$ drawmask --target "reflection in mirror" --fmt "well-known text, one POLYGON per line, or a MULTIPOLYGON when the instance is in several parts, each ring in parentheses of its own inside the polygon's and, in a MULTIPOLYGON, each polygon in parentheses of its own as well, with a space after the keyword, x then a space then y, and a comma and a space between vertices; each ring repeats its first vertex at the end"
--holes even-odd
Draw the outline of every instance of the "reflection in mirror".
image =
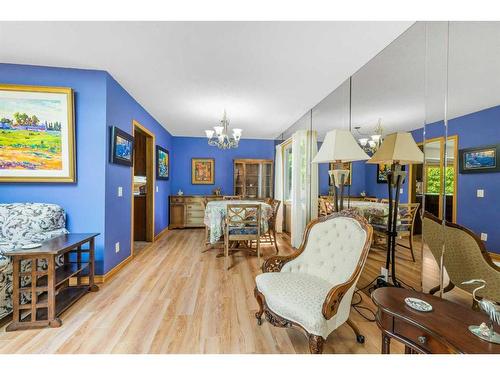
POLYGON ((445 219, 445 244, 443 262, 446 271, 443 282, 444 298, 462 301, 467 304, 471 303, 472 286, 463 285, 462 282, 472 279, 484 279, 487 285, 479 292, 480 296, 500 302, 500 232, 497 227, 500 220, 500 212, 498 204, 498 191, 500 184, 500 172, 498 155, 500 140, 500 49, 497 44, 500 39, 500 22, 449 22, 449 51, 447 121, 446 127, 438 123, 430 125, 429 130, 436 136, 442 137, 441 146, 446 157, 440 178, 442 184, 440 192, 441 210, 438 214, 445 219))
MULTIPOLYGON (((360 144, 369 155, 374 155, 389 134, 397 132, 410 132, 416 142, 422 141, 425 117, 426 27, 425 23, 416 23, 357 72, 352 79, 352 132, 360 144)), ((372 290, 379 277, 392 272, 387 270, 387 230, 389 209, 387 175, 391 165, 359 162, 357 174, 363 175, 362 183, 352 190, 351 208, 371 222, 375 231, 375 239, 358 286, 368 293, 372 290)), ((415 220, 421 204, 416 194, 418 184, 410 182, 410 168, 407 164, 404 168, 406 176, 400 190, 395 257, 395 275, 400 284, 417 290, 421 290, 421 269, 422 263, 421 246, 421 232, 414 233, 415 220), (410 189, 416 193, 410 194, 410 189)), ((386 280, 393 279, 389 274, 386 280)))
MULTIPOLYGON (((347 79, 346 81, 314 107, 312 111, 312 128, 317 137, 317 147, 319 151, 325 139, 326 133, 334 129, 349 129, 349 117, 350 83, 347 79)), ((333 170, 333 166, 329 163, 318 163, 318 213, 322 216, 332 213, 334 210, 334 188, 331 180, 329 176, 329 170, 333 170)), ((351 188, 353 184, 359 184, 360 178, 364 178, 361 173, 358 175, 352 168, 351 163, 344 163, 343 168, 350 170, 350 174, 347 179, 345 185, 346 185, 344 194, 348 197, 352 190, 351 188)))
POLYGON ((279 200, 283 201, 283 209, 281 218, 279 219, 282 223, 281 230, 290 236, 290 240, 293 247, 298 247, 302 239, 302 235, 308 222, 317 216, 317 184, 310 181, 317 181, 317 165, 311 163, 313 156, 317 153, 316 136, 311 130, 311 111, 309 111, 279 137, 283 139, 275 153, 280 156, 276 158, 276 174, 281 176, 281 192, 279 200))

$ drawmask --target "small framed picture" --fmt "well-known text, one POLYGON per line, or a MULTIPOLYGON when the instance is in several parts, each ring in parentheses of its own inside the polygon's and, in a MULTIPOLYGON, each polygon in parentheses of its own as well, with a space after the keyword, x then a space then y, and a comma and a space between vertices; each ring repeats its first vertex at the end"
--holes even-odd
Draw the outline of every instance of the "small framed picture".
POLYGON ((112 163, 119 164, 127 166, 133 166, 133 160, 134 140, 133 136, 116 127, 112 126, 111 129, 110 161, 112 163))
MULTIPOLYGON (((377 183, 387 183, 387 176, 388 172, 392 169, 390 164, 377 164, 377 183)), ((406 168, 404 164, 401 168, 402 172, 406 168)))
POLYGON ((500 166, 498 158, 500 153, 500 144, 495 145, 471 148, 459 150, 459 170, 461 174, 474 173, 485 173, 500 172, 500 166))
POLYGON ((168 180, 169 178, 169 151, 162 147, 157 145, 156 148, 156 157, 157 175, 157 179, 162 180, 168 180))
POLYGON ((212 158, 192 158, 192 184, 215 184, 215 160, 212 158))
MULTIPOLYGON (((344 185, 347 186, 351 185, 352 177, 352 162, 343 162, 342 165, 342 169, 345 170, 349 170, 349 172, 350 172, 346 182, 345 181, 344 185)), ((335 163, 330 163, 329 166, 329 170, 333 170, 335 167, 335 163)), ((331 178, 329 178, 328 181, 329 186, 333 186, 332 183, 331 178)))

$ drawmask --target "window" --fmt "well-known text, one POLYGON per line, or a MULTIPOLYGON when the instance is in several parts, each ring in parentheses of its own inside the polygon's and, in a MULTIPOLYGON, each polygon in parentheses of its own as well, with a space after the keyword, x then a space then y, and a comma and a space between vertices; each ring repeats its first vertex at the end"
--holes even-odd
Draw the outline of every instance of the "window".
MULTIPOLYGON (((440 166, 433 166, 429 165, 426 169, 426 181, 427 185, 426 194, 440 194, 441 188, 441 170, 440 166)), ((454 166, 448 166, 446 169, 446 175, 445 184, 446 182, 445 191, 446 195, 454 195, 454 166)))
POLYGON ((283 192, 285 201, 291 200, 292 196, 292 190, 291 192, 292 186, 292 143, 290 142, 284 146, 283 151, 283 155, 284 175, 283 173, 284 179, 283 192))

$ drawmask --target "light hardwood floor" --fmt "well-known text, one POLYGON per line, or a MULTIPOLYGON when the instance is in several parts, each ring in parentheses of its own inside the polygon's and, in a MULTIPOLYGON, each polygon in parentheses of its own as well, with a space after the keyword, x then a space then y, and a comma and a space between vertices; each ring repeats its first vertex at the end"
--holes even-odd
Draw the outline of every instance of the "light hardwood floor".
MULTIPOLYGON (((60 328, 10 332, 5 332, 5 327, 0 328, 0 353, 308 353, 307 338, 299 330, 275 328, 265 321, 261 327, 257 325, 254 316, 257 306, 253 293, 255 276, 259 271, 256 258, 249 255, 239 254, 233 256, 233 267, 226 273, 223 268, 224 258, 216 258, 217 250, 202 252, 204 230, 173 230, 164 235, 155 243, 142 251, 112 279, 101 285, 101 291, 87 295, 62 316, 63 324, 60 328)), ((329 337, 325 345, 324 353, 380 353, 380 333, 375 323, 366 321, 356 312, 352 310, 351 317, 359 326, 366 339, 365 345, 358 344, 350 327, 344 324, 329 337)), ((279 237, 280 253, 285 254, 292 251, 284 237, 279 237)), ((392 352, 401 353, 404 347, 396 342, 392 343, 392 352)), ((274 249, 269 246, 263 246, 263 255, 273 255, 274 249)), ((368 296, 363 295, 363 305, 374 308, 368 296)))

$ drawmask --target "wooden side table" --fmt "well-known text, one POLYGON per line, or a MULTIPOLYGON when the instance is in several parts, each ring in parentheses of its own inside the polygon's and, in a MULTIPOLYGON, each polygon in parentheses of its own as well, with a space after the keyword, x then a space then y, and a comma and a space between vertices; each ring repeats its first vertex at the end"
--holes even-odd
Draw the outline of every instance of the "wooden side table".
POLYGON ((468 325, 478 325, 488 319, 486 315, 463 306, 434 296, 401 288, 386 287, 375 290, 371 296, 378 309, 376 317, 376 322, 382 333, 382 354, 389 354, 391 338, 401 342, 405 345, 405 354, 417 353, 434 354, 467 353, 471 354, 480 353, 491 353, 500 354, 500 345, 484 341, 472 334, 468 329, 468 325), (431 304, 434 309, 430 312, 419 312, 406 305, 404 300, 407 296, 421 299, 431 304))
POLYGON ((6 327, 6 331, 46 327, 58 327, 62 325, 62 321, 59 317, 62 313, 86 293, 98 291, 98 287, 94 284, 95 262, 95 238, 99 233, 80 234, 72 233, 59 236, 43 242, 41 247, 33 249, 18 249, 8 253, 13 259, 13 321, 6 327), (21 272, 21 262, 31 262, 31 270, 27 272, 21 272), (22 303, 22 293, 31 295, 31 303, 22 303), (56 258, 62 256, 65 264, 56 268, 56 258), (40 270, 38 266, 43 259, 47 262, 47 270, 40 270), (21 286, 21 278, 29 278, 29 283, 21 286))

